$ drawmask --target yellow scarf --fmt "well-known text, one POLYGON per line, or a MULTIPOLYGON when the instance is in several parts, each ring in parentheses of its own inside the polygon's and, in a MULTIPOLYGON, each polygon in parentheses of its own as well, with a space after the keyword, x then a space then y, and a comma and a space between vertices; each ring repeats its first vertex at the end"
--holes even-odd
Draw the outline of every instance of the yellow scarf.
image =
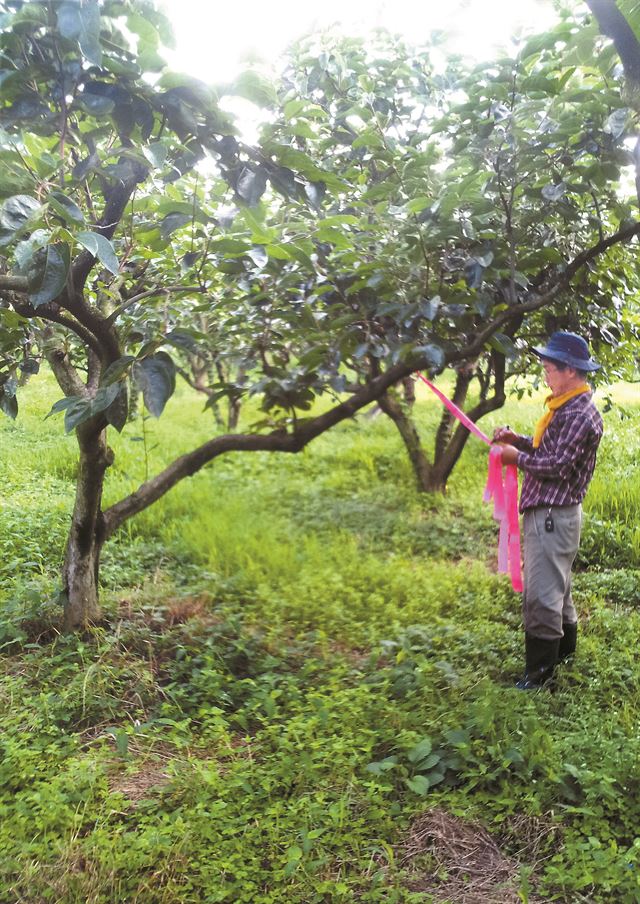
POLYGON ((556 411, 572 398, 585 392, 591 391, 591 387, 585 383, 578 387, 559 396, 549 395, 545 400, 545 405, 548 410, 543 415, 535 426, 532 443, 534 448, 538 448, 545 432, 552 420, 556 411))

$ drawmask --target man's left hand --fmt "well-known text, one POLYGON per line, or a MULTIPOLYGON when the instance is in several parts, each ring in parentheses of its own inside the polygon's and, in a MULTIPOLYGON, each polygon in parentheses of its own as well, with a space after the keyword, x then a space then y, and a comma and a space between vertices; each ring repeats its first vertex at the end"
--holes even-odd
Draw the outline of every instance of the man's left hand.
POLYGON ((502 463, 506 465, 509 464, 517 464, 517 460, 519 451, 515 446, 507 444, 501 444, 502 459, 502 463))

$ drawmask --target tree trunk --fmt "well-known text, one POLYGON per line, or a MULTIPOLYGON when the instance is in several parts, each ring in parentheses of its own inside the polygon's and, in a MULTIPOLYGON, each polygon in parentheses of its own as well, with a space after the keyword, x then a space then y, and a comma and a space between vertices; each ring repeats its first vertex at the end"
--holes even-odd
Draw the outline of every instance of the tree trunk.
POLYGON ((389 391, 379 398, 379 407, 395 423, 404 443, 415 474, 418 490, 424 492, 432 492, 436 490, 432 485, 432 467, 424 453, 416 427, 402 405, 389 391))
POLYGON ((416 400, 416 389, 415 391, 416 378, 411 375, 402 381, 404 401, 408 408, 412 408, 416 400))
POLYGON ((231 432, 236 431, 238 426, 241 408, 241 404, 240 399, 230 399, 228 405, 228 410, 227 429, 231 432))
MULTIPOLYGON (((441 459, 451 439, 452 433, 456 422, 454 417, 447 408, 443 408, 440 423, 436 434, 435 447, 435 462, 441 459)), ((463 411, 469 387, 474 375, 473 370, 465 365, 456 370, 456 380, 452 402, 463 411)))
POLYGON ((101 506, 104 477, 107 467, 112 463, 113 455, 106 443, 106 432, 83 430, 84 425, 77 430, 80 452, 75 501, 62 575, 65 600, 63 628, 67 632, 82 629, 98 621, 101 616, 98 585, 100 554, 104 540, 104 522, 101 506))
MULTIPOLYGON (((238 427, 241 409, 241 398, 239 397, 230 397, 228 404, 228 418, 227 427, 230 432, 236 431, 238 427)), ((236 375, 236 381, 238 384, 242 384, 246 375, 246 370, 242 367, 240 367, 236 375)))
MULTIPOLYGON (((391 418, 400 433, 408 453, 415 474, 418 491, 430 493, 445 493, 450 475, 459 459, 470 434, 466 427, 460 424, 455 427, 455 419, 445 407, 436 435, 433 463, 429 461, 423 449, 418 432, 408 412, 406 405, 401 404, 391 391, 387 391, 378 401, 380 409, 391 418)), ((501 408, 505 401, 504 385, 505 381, 505 355, 492 350, 490 366, 485 374, 477 370, 477 375, 481 385, 481 398, 473 408, 467 411, 467 415, 474 423, 486 414, 501 408), (493 396, 487 399, 492 374, 493 378, 493 396)), ((467 365, 457 370, 453 402, 463 410, 470 384, 474 376, 474 369, 467 365)))
MULTIPOLYGON (((477 404, 466 412, 469 419, 475 423, 487 414, 501 408, 505 402, 505 355, 496 351, 491 352, 491 369, 481 383, 481 397, 477 404), (493 373, 493 395, 487 398, 491 373, 493 373)), ((454 431, 450 434, 447 442, 440 447, 437 446, 432 471, 433 481, 436 485, 435 489, 445 492, 447 482, 464 449, 470 435, 469 431, 459 422, 454 431)), ((461 408, 463 403, 458 400, 456 392, 454 399, 461 408)), ((468 382, 464 389, 464 398, 466 398, 468 387, 468 382)))

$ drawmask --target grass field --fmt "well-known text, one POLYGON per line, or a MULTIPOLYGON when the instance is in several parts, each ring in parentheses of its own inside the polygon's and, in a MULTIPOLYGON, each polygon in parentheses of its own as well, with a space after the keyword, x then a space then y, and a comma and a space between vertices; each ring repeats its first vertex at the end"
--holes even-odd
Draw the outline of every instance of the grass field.
MULTIPOLYGON (((57 635, 56 584, 73 495, 75 441, 55 418, 42 420, 60 393, 42 376, 26 387, 18 421, 0 421, 0 727, 0 901, 7 904, 139 902, 145 904, 312 902, 582 902, 640 903, 640 664, 640 408, 636 386, 615 386, 597 471, 585 505, 587 515, 574 592, 581 619, 578 654, 559 670, 554 690, 523 695, 511 687, 523 658, 518 598, 495 569, 495 525, 481 499, 487 451, 472 438, 443 498, 418 495, 398 435, 384 416, 343 424, 296 456, 239 453, 220 458, 129 524, 105 549, 103 568, 105 624, 84 638, 57 635)), ((199 399, 182 390, 159 421, 138 419, 112 440, 117 459, 108 476, 107 502, 114 501, 170 459, 211 434, 214 423, 199 399)), ((488 431, 499 422, 529 431, 541 408, 539 395, 510 403, 481 426, 488 431)), ((416 418, 428 443, 439 415, 438 404, 420 392, 416 418)))

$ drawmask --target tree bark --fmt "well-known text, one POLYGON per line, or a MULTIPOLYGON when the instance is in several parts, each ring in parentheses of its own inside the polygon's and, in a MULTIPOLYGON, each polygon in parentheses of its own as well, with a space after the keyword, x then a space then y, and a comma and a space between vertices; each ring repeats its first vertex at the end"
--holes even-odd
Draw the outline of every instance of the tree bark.
MULTIPOLYGON (((435 453, 434 457, 435 463, 441 458, 450 440, 455 420, 453 415, 445 408, 443 408, 441 419, 436 435, 435 446, 435 453)), ((473 368, 468 365, 462 365, 456 369, 456 381, 452 400, 455 405, 463 410, 470 384, 473 378, 473 368)))
POLYGON ((598 23, 601 32, 612 39, 622 62, 626 78, 632 83, 631 87, 633 92, 637 92, 640 82, 640 44, 630 24, 617 6, 615 0, 586 0, 586 4, 594 15, 598 23))
POLYGON ((77 431, 80 453, 75 502, 65 555, 62 576, 65 601, 63 627, 66 632, 82 629, 97 622, 101 617, 98 582, 100 556, 105 537, 104 521, 101 505, 105 471, 113 461, 113 455, 106 443, 106 431, 97 432, 80 427, 77 431))
MULTIPOLYGON (((454 418, 445 408, 436 436, 433 462, 429 461, 425 453, 417 430, 406 408, 388 391, 378 402, 380 408, 395 424, 402 438, 415 474, 418 491, 429 493, 445 493, 448 480, 461 455, 469 435, 467 428, 460 424, 453 430, 454 418)), ((505 401, 505 356, 493 350, 491 357, 491 368, 481 382, 481 397, 478 404, 465 413, 474 423, 486 414, 502 407, 505 401), (487 394, 492 372, 494 385, 493 395, 487 399, 487 394)), ((453 400, 458 407, 464 410, 464 405, 473 376, 472 366, 458 368, 453 400)))
POLYGON ((405 445, 414 472, 419 492, 432 492, 432 467, 425 454, 415 425, 402 404, 388 391, 378 399, 378 406, 395 424, 405 445))

